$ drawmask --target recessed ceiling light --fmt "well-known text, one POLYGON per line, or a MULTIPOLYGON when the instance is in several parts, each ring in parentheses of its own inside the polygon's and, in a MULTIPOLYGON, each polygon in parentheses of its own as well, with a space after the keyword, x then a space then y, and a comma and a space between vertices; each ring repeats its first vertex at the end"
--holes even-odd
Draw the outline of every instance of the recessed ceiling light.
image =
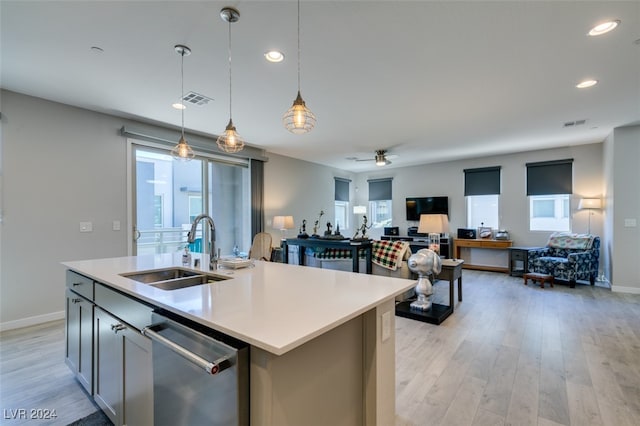
POLYGON ((184 104, 177 102, 172 104, 172 107, 178 110, 182 110, 186 109, 186 106, 184 104))
POLYGON ((576 85, 575 87, 580 89, 587 88, 594 86, 599 82, 596 80, 584 80, 576 85))
POLYGON ((282 62, 284 59, 284 55, 281 51, 272 50, 265 53, 264 54, 265 57, 267 61, 275 63, 282 62))
POLYGON ((590 36, 597 36, 602 35, 611 31, 617 27, 621 22, 620 20, 611 20, 613 21, 608 21, 597 25, 590 30, 588 34, 590 36))

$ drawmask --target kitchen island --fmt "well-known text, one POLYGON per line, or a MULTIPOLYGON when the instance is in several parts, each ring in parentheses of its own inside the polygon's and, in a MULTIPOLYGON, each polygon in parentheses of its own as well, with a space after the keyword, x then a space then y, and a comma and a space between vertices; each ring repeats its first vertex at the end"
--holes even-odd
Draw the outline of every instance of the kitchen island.
POLYGON ((121 274, 180 266, 180 253, 170 254, 65 262, 67 268, 131 297, 242 341, 250 345, 250 417, 252 425, 320 425, 393 424, 395 417, 395 328, 394 313, 395 297, 415 285, 414 281, 276 263, 256 261, 253 267, 233 270, 221 269, 214 272, 227 280, 174 290, 163 290, 125 277, 121 274))

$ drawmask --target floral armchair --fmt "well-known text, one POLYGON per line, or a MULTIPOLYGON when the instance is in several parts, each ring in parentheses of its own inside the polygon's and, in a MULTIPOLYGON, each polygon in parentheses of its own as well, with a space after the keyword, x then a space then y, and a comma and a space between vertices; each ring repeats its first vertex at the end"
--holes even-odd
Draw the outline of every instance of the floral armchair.
POLYGON ((567 280, 573 289, 577 280, 588 280, 593 286, 598 273, 600 245, 600 237, 588 234, 554 233, 549 238, 545 248, 528 250, 528 271, 532 272, 552 275, 554 279, 567 280))

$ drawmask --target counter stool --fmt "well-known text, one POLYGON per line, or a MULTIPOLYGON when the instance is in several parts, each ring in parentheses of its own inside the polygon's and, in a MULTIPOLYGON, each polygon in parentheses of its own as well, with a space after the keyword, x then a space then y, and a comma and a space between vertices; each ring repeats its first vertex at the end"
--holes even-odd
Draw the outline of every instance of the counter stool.
POLYGON ((532 272, 528 272, 523 275, 524 279, 524 285, 527 285, 528 280, 531 279, 534 284, 538 280, 540 283, 540 287, 544 289, 544 283, 549 281, 550 287, 554 288, 553 282, 554 280, 552 275, 532 272))

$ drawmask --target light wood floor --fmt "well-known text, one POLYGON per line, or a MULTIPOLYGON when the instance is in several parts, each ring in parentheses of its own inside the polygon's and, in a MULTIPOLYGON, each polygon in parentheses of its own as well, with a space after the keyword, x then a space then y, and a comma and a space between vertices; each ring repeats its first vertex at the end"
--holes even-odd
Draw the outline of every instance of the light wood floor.
MULTIPOLYGON (((439 326, 396 317, 397 343, 396 426, 465 425, 588 425, 635 426, 640 424, 640 295, 613 294, 606 288, 578 285, 574 290, 562 285, 544 289, 503 274, 464 270, 463 275, 464 302, 456 302, 455 313, 439 326)), ((65 425, 92 412, 96 409, 64 364, 64 331, 62 321, 0 334, 0 424, 40 424, 65 425), (10 409, 56 409, 56 421, 12 420, 10 409)), ((447 297, 448 285, 440 281, 435 286, 437 302, 447 297)))

